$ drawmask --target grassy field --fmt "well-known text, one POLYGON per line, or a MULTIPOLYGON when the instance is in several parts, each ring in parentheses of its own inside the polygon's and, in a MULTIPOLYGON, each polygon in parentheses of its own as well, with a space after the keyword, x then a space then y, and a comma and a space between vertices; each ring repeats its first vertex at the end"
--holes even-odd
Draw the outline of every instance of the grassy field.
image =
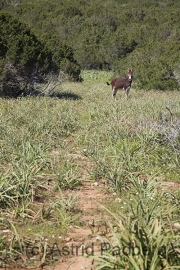
MULTIPOLYGON (((131 269, 168 269, 169 265, 180 265, 179 243, 180 197, 180 189, 171 187, 172 182, 179 186, 180 180, 180 92, 147 91, 131 89, 129 100, 125 98, 124 92, 118 92, 116 102, 111 98, 111 89, 104 82, 86 79, 83 83, 64 83, 55 89, 56 97, 33 97, 16 99, 0 99, 0 203, 1 207, 0 226, 0 251, 1 265, 22 259, 29 247, 34 246, 38 249, 43 246, 42 262, 46 260, 46 248, 47 238, 50 244, 55 238, 60 246, 63 242, 63 238, 72 225, 80 226, 80 212, 76 196, 67 196, 68 190, 78 188, 83 184, 79 167, 72 158, 71 154, 79 153, 87 158, 92 165, 89 175, 90 180, 99 182, 106 181, 109 189, 116 193, 118 199, 106 205, 108 213, 113 216, 117 231, 112 233, 112 245, 127 245, 132 242, 140 248, 140 255, 134 254, 128 255, 123 253, 123 257, 114 256, 111 250, 102 258, 97 269, 122 269, 128 264, 131 269), (168 189, 163 188, 163 183, 169 184, 168 189)), ((27 265, 33 265, 34 261, 28 260, 27 265)), ((113 224, 108 224, 111 229, 113 224)))

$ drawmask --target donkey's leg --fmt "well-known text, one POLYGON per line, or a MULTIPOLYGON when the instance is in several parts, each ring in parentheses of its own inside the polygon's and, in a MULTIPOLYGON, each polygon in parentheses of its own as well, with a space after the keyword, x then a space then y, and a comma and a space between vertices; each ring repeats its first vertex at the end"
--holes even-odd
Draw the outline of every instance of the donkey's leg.
POLYGON ((130 86, 125 89, 126 96, 128 99, 128 97, 130 90, 131 87, 130 86))
POLYGON ((114 87, 113 90, 112 95, 115 100, 116 98, 116 94, 118 90, 118 89, 114 87))

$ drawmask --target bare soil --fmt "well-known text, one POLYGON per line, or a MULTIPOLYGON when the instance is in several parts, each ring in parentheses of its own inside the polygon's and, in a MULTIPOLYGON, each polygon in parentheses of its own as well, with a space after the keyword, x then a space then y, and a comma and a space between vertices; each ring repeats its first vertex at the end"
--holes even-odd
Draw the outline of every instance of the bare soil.
POLYGON ((102 186, 98 186, 94 185, 90 182, 84 182, 83 187, 81 190, 77 192, 79 199, 79 203, 81 206, 82 213, 81 220, 84 225, 80 228, 74 228, 72 232, 67 235, 67 246, 71 248, 73 244, 74 248, 74 254, 69 258, 63 258, 62 263, 58 263, 53 270, 58 270, 67 269, 71 270, 90 269, 96 269, 93 267, 94 261, 90 258, 88 258, 88 255, 93 255, 98 254, 100 246, 100 241, 98 236, 104 234, 103 229, 103 216, 100 204, 107 194, 102 192, 102 186), (97 235, 92 235, 96 233, 97 235))
POLYGON ((58 262, 54 268, 46 268, 49 270, 51 269, 56 270, 80 270, 84 269, 91 270, 89 269, 95 270, 95 263, 93 259, 91 259, 91 255, 98 255, 100 252, 100 237, 107 234, 106 227, 106 218, 105 212, 103 209, 103 201, 108 198, 109 193, 106 188, 105 183, 101 183, 90 181, 88 172, 86 171, 90 170, 91 165, 85 157, 78 154, 71 155, 76 159, 77 159, 77 163, 81 164, 82 189, 76 190, 71 192, 78 194, 79 201, 79 205, 82 212, 81 219, 82 227, 78 228, 73 228, 72 232, 68 234, 66 238, 67 242, 67 246, 71 247, 74 246, 74 254, 67 258, 65 256, 62 260, 62 262, 58 262))

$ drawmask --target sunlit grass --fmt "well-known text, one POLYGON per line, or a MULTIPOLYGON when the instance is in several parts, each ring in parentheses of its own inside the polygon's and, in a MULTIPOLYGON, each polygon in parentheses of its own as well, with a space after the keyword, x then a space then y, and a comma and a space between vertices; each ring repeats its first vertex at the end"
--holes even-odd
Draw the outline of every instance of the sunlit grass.
MULTIPOLYGON (((44 97, 13 99, 0 99, 0 194, 1 216, 1 227, 13 231, 11 224, 20 228, 24 228, 20 238, 31 238, 33 243, 37 236, 36 231, 42 238, 50 234, 51 228, 53 237, 58 237, 69 229, 70 225, 78 223, 78 212, 73 198, 68 199, 64 192, 80 186, 82 182, 80 168, 69 153, 79 153, 87 158, 92 165, 89 174, 89 178, 97 181, 107 181, 110 188, 117 192, 118 196, 123 196, 127 199, 125 191, 130 189, 134 175, 139 179, 148 179, 155 178, 158 182, 169 181, 180 182, 179 176, 180 172, 179 165, 180 153, 180 126, 179 117, 180 111, 179 92, 170 92, 150 91, 131 89, 128 101, 123 91, 119 91, 115 102, 111 96, 111 88, 106 85, 107 74, 90 82, 86 80, 82 83, 65 83, 55 90, 54 97, 44 97), (72 206, 67 209, 67 205, 72 206)), ((17 228, 16 234, 20 234, 17 228)))
POLYGON ((94 70, 85 70, 81 71, 81 78, 82 78, 84 82, 99 82, 110 81, 108 80, 112 79, 113 75, 114 75, 113 72, 102 71, 94 70))

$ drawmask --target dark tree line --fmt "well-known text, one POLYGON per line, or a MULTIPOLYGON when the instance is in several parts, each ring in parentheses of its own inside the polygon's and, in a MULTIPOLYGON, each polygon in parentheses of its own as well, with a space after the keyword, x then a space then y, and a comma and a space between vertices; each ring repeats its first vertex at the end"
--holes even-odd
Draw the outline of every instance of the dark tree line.
MULTIPOLYGON (((180 4, 178 0, 166 0, 162 1, 142 0, 78 0, 74 1, 70 0, 65 1, 61 0, 17 0, 4 0, 1 7, 3 12, 7 12, 12 15, 14 19, 18 19, 24 22, 27 26, 37 38, 40 44, 44 44, 44 48, 41 48, 46 55, 44 59, 49 59, 44 66, 56 66, 57 70, 62 70, 75 80, 79 80, 80 69, 95 69, 112 70, 119 75, 124 75, 124 71, 129 67, 133 67, 135 71, 135 76, 138 88, 168 90, 179 89, 180 71, 179 59, 180 43, 180 4)), ((29 43, 27 50, 30 54, 30 47, 34 48, 34 43, 29 43)), ((12 42, 18 45, 18 38, 12 42)), ((1 55, 5 49, 5 47, 1 48, 1 55)), ((22 58, 26 57, 22 54, 22 58)))

